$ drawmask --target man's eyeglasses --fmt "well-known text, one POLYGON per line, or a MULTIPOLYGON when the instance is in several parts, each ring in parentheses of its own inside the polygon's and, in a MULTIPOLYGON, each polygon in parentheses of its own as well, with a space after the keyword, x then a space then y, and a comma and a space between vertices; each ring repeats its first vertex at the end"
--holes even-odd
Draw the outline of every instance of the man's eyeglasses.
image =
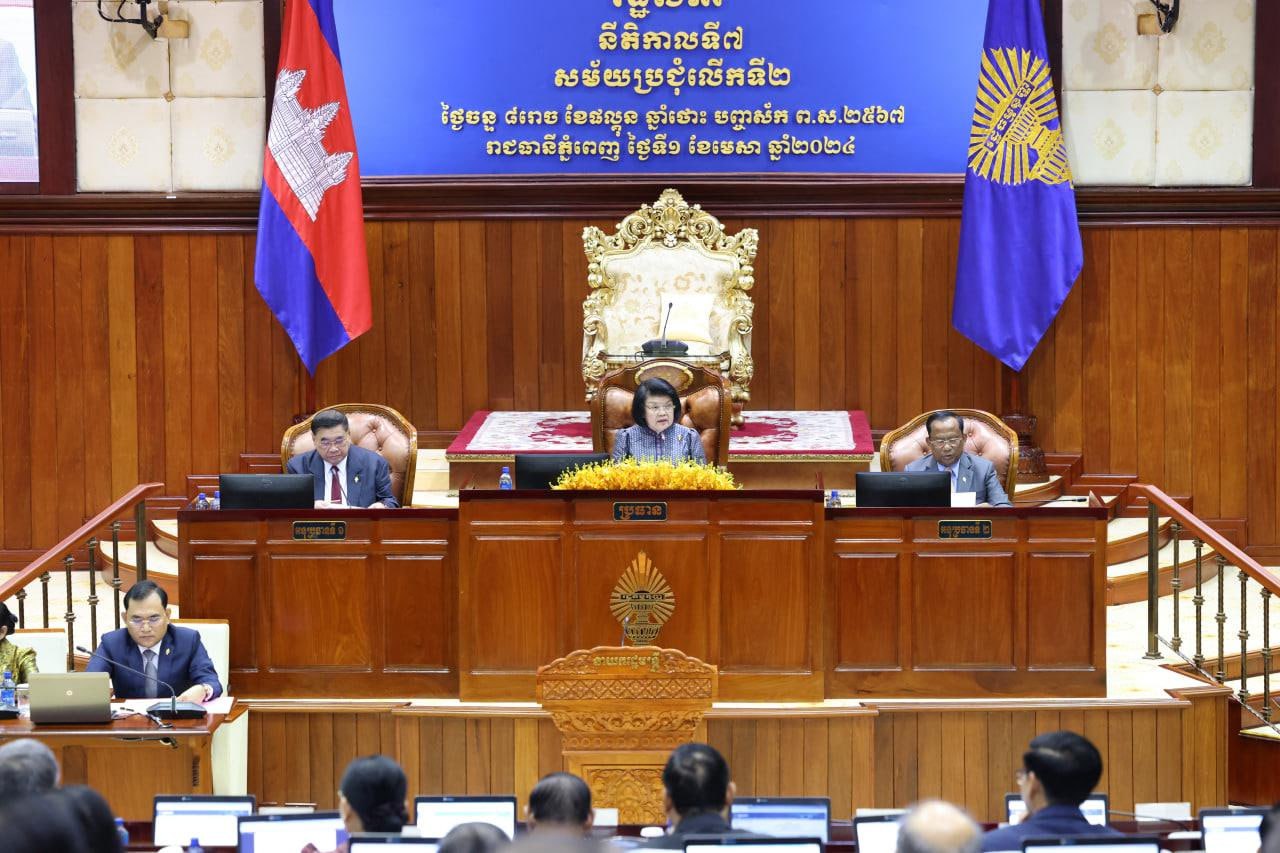
POLYGON ((141 628, 144 624, 154 628, 158 626, 164 618, 162 615, 154 615, 147 617, 142 617, 136 616, 128 618, 129 624, 136 628, 141 628))
POLYGON ((338 437, 340 438, 326 439, 321 439, 319 442, 320 447, 324 449, 339 449, 346 445, 347 439, 346 437, 338 437))
POLYGON ((656 413, 665 413, 674 412, 675 406, 670 403, 662 403, 660 404, 646 404, 645 407, 646 411, 656 413))
POLYGON ((946 439, 937 439, 931 438, 927 439, 928 443, 935 446, 944 447, 954 447, 963 444, 965 438, 961 437, 956 438, 946 439))

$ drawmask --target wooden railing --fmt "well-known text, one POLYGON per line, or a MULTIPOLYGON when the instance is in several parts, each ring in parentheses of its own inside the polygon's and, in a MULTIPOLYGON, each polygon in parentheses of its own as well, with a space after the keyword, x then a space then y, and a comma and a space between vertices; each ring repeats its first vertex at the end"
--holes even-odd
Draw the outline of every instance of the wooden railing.
POLYGON ((1274 728, 1271 680, 1273 653, 1270 632, 1270 602, 1273 595, 1280 594, 1280 582, 1246 553, 1158 488, 1144 483, 1129 486, 1130 495, 1145 497, 1148 502, 1148 585, 1147 608, 1148 621, 1146 658, 1161 659, 1160 644, 1164 645, 1206 677, 1221 683, 1226 681, 1227 565, 1236 568, 1239 585, 1239 628, 1236 634, 1240 649, 1240 686, 1237 696, 1241 704, 1274 728), (1159 596, 1159 520, 1162 515, 1171 519, 1173 566, 1171 581, 1173 611, 1171 636, 1167 639, 1160 635, 1158 602, 1159 596), (1254 711, 1249 702, 1249 599, 1251 584, 1255 584, 1262 603, 1261 650, 1263 685, 1261 711, 1254 711), (1182 651, 1183 641, 1181 619, 1182 589, 1180 553, 1181 536, 1190 535, 1195 554, 1195 586, 1191 603, 1194 610, 1194 654, 1189 657, 1182 651), (1212 549, 1216 566, 1217 610, 1213 617, 1217 625, 1216 670, 1208 672, 1203 648, 1204 586, 1204 549, 1206 545, 1212 549))
POLYGON ((49 587, 53 571, 60 570, 64 573, 66 593, 67 669, 73 669, 75 643, 72 575, 75 550, 88 545, 90 637, 89 646, 96 646, 98 637, 97 624, 97 531, 110 524, 112 543, 112 586, 115 599, 115 627, 120 628, 121 584, 119 570, 119 550, 120 518, 133 512, 137 547, 137 577, 141 580, 146 578, 146 557, 147 529, 145 499, 162 491, 165 486, 161 482, 137 485, 3 583, 0 587, 0 602, 16 596, 18 607, 18 628, 26 628, 28 587, 39 581, 42 605, 42 628, 50 626, 49 587))

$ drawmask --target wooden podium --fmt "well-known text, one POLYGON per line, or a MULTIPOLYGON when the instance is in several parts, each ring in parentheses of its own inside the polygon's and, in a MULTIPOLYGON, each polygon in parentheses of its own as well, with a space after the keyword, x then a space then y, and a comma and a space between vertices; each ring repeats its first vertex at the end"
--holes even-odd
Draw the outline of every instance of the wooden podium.
POLYGON ((661 771, 672 749, 693 739, 703 717, 717 697, 717 668, 676 650, 647 646, 605 646, 576 651, 537 670, 536 699, 549 712, 561 734, 566 770, 582 777, 591 788, 596 806, 618 808, 621 824, 661 824, 666 820, 661 808, 663 790, 661 771))

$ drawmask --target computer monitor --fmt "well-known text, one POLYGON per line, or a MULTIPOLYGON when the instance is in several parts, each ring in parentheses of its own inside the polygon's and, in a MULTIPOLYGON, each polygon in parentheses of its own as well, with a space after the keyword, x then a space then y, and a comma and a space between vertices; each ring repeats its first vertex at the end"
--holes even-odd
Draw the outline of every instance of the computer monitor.
POLYGON ((744 830, 754 834, 779 837, 818 838, 825 844, 829 841, 830 803, 829 798, 745 797, 736 797, 731 805, 731 824, 734 829, 744 830))
POLYGON ((184 847, 195 837, 202 846, 235 847, 238 842, 238 816, 253 815, 256 801, 254 796, 157 795, 153 800, 153 840, 157 848, 170 845, 184 847))
POLYGON ((309 474, 223 474, 219 476, 220 509, 310 509, 314 507, 314 478, 309 474))
POLYGON ((1204 853, 1256 853, 1260 845, 1260 824, 1268 810, 1264 808, 1214 808, 1199 810, 1199 817, 1204 853))
POLYGON ((441 839, 408 836, 392 834, 366 836, 362 835, 353 836, 349 842, 348 853, 387 853, 385 845, 406 845, 404 853, 436 853, 441 839))
POLYGON ((514 454, 514 485, 520 489, 549 489, 564 472, 579 467, 609 460, 611 455, 604 453, 575 453, 571 454, 514 454))
POLYGON ((951 503, 951 475, 945 472, 859 472, 855 474, 856 504, 858 508, 875 507, 949 507, 951 503))
POLYGON ((470 822, 484 822, 496 826, 510 838, 514 839, 517 819, 516 798, 512 796, 420 796, 415 798, 415 822, 422 837, 431 838, 442 838, 457 825, 470 822))
POLYGON ((1147 836, 1095 835, 1058 838, 1031 838, 1022 840, 1022 850, 1026 853, 1069 853, 1063 848, 1079 848, 1075 853, 1160 853, 1161 849, 1159 838, 1147 836))
POLYGON ((823 844, 818 838, 763 838, 733 837, 699 838, 695 836, 687 839, 684 845, 685 853, 765 853, 822 853, 823 844))
POLYGON ((881 815, 854 817, 854 836, 859 853, 895 853, 902 815, 898 814, 881 814, 881 815))
MULTIPOLYGON (((1095 792, 1080 804, 1081 811, 1089 823, 1100 826, 1107 826, 1109 822, 1109 794, 1095 792)), ((1026 805, 1019 793, 1007 793, 1005 797, 1006 811, 1006 818, 1009 823, 1016 823, 1021 821, 1026 813, 1026 805)))
POLYGON ((274 853, 278 851, 302 851, 309 843, 322 851, 334 850, 349 837, 339 812, 327 811, 304 814, 283 814, 238 816, 238 853, 274 853))

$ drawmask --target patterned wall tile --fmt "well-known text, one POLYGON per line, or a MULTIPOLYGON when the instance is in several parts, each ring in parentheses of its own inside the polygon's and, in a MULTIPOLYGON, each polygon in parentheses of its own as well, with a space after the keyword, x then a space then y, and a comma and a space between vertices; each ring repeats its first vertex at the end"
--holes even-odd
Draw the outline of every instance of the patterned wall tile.
POLYGON ((1157 98, 1156 184, 1161 185, 1247 185, 1251 180, 1253 102, 1252 92, 1188 92, 1166 91, 1157 98))
POLYGON ((1157 39, 1137 35, 1137 14, 1152 9, 1146 0, 1065 0, 1063 7, 1063 30, 1062 69, 1064 88, 1072 90, 1146 89, 1155 84, 1157 70, 1157 39))
POLYGON ((1150 185, 1155 178, 1156 95, 1149 91, 1092 92, 1064 92, 1064 135, 1074 181, 1077 185, 1150 185))
MULTIPOLYGON (((159 98, 169 90, 169 57, 167 43, 162 40, 152 40, 140 26, 106 22, 99 17, 95 0, 77 0, 73 6, 73 39, 75 95, 86 98, 159 98)), ((126 5, 125 17, 131 16, 126 5)), ((110 4, 111 10, 118 4, 110 4)))
POLYGON ((95 99, 81 98, 76 100, 78 186, 80 191, 137 191, 166 192, 171 186, 170 124, 170 103, 162 99, 95 99))
POLYGON ((1254 87, 1255 0, 1196 0, 1181 3, 1179 21, 1171 34, 1160 37, 1158 84, 1165 89, 1190 90, 1246 90, 1254 87))
POLYGON ((265 98, 180 98, 173 102, 173 165, 175 189, 182 191, 203 190, 256 190, 260 188, 265 139, 265 98))
POLYGON ((262 97, 265 93, 263 9, 261 0, 238 2, 211 2, 207 0, 173 0, 168 7, 174 20, 190 21, 190 38, 170 42, 172 90, 178 97, 262 97))

